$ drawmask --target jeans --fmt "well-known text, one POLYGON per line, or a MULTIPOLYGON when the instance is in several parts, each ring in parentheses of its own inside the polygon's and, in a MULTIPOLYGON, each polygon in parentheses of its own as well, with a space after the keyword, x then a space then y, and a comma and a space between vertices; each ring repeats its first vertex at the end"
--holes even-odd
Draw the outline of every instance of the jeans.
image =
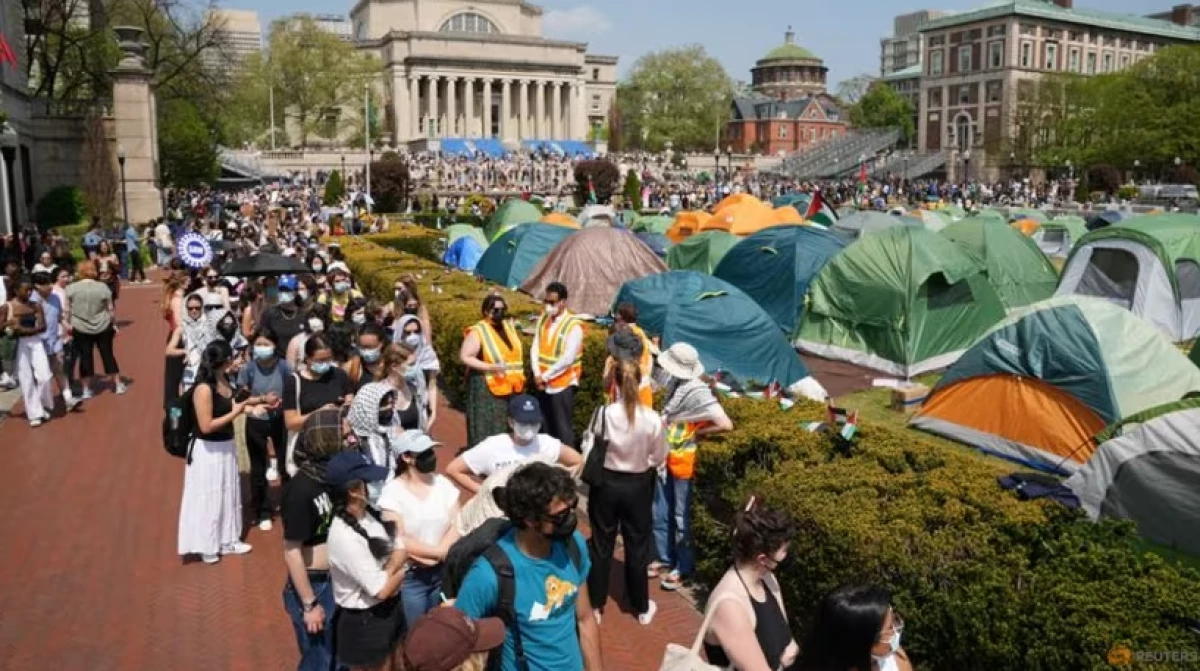
POLYGON ((334 650, 334 618, 336 607, 333 596, 331 579, 327 576, 319 581, 310 573, 310 582, 316 599, 324 611, 324 621, 322 631, 314 636, 308 633, 303 620, 303 608, 298 594, 289 578, 283 591, 283 602, 292 622, 300 653, 298 671, 337 671, 334 650))
POLYGON ((168 266, 172 257, 172 250, 168 247, 157 247, 157 265, 164 267, 168 266))
POLYGON ((441 602, 440 596, 442 583, 442 565, 431 567, 411 567, 401 585, 400 593, 405 621, 405 629, 409 628, 422 616, 429 611, 438 606, 441 602))
POLYGON ((688 479, 679 479, 669 473, 658 476, 653 512, 654 518, 654 538, 659 560, 665 563, 683 576, 690 576, 694 570, 694 559, 690 526, 690 510, 692 503, 692 481, 688 479))

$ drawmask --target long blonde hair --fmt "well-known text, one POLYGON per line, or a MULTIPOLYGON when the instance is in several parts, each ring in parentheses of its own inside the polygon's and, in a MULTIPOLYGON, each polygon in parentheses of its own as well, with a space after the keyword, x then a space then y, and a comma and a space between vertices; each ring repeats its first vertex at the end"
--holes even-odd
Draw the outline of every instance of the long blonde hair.
POLYGON ((635 422, 637 409, 639 401, 639 390, 641 375, 640 367, 637 361, 628 359, 619 360, 615 375, 615 380, 621 405, 625 411, 630 426, 635 422))

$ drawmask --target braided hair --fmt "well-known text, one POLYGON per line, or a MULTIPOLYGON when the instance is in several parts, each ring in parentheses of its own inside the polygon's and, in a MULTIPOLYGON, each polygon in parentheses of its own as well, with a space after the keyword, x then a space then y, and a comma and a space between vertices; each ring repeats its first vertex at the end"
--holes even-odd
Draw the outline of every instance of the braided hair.
MULTIPOLYGON (((359 521, 347 508, 350 500, 349 491, 365 484, 360 481, 350 483, 346 488, 334 488, 330 493, 334 515, 365 540, 372 555, 378 560, 383 561, 390 555, 393 549, 393 545, 390 540, 369 535, 362 527, 359 521)), ((394 536, 396 526, 393 522, 383 520, 381 513, 369 504, 366 509, 368 514, 375 518, 383 527, 389 539, 394 536)))

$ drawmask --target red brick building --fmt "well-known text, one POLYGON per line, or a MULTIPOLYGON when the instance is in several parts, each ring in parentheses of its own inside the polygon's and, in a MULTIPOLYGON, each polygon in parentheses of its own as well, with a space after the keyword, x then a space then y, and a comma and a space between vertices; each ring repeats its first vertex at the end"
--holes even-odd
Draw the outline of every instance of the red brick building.
POLYGON ((726 123, 721 144, 736 153, 778 154, 795 152, 845 133, 848 125, 836 100, 826 92, 826 68, 820 58, 794 42, 794 34, 789 27, 784 43, 757 61, 752 71, 751 94, 733 99, 730 120, 726 123))

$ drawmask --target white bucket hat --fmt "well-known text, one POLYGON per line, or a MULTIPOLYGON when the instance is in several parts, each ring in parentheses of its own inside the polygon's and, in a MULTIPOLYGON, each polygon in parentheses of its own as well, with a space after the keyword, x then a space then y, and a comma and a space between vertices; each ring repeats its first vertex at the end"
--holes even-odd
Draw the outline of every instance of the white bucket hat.
POLYGON ((657 360, 658 365, 674 377, 684 380, 690 380, 700 377, 704 372, 704 366, 701 362, 697 350, 688 343, 676 343, 658 355, 657 360))

